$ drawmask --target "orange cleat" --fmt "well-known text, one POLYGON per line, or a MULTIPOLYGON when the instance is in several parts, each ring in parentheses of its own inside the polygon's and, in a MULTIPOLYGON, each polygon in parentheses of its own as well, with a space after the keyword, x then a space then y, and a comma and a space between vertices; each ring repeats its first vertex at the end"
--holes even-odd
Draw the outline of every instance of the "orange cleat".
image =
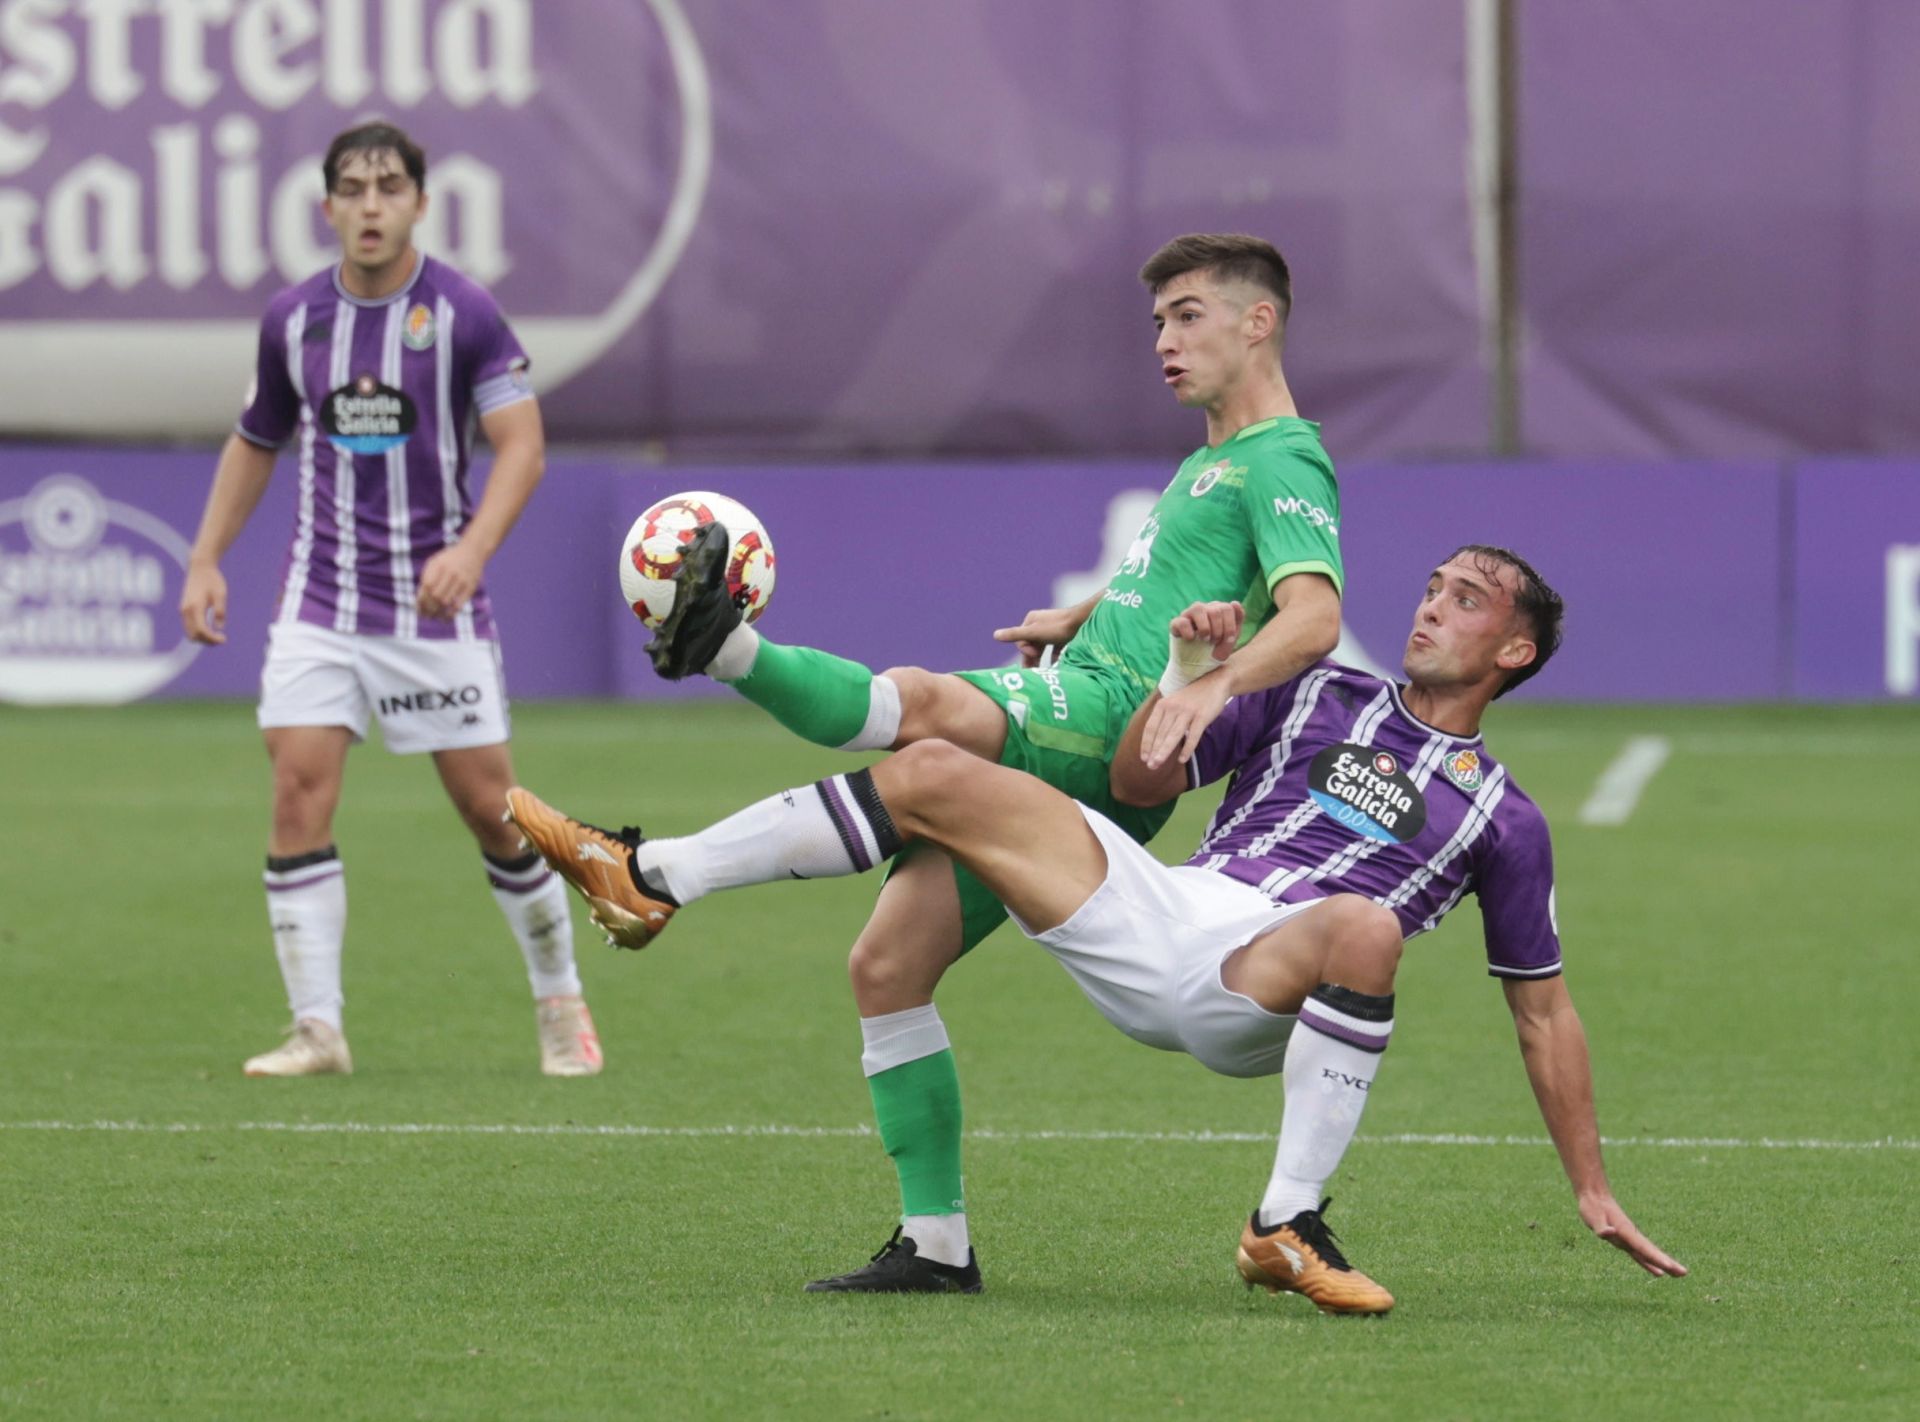
POLYGON ((627 828, 616 834, 567 817, 520 786, 507 791, 507 817, 545 861, 588 900, 594 920, 614 946, 642 950, 667 926, 678 906, 665 896, 656 897, 641 889, 633 868, 635 848, 645 840, 637 829, 627 828))
POLYGON ((1265 1230, 1256 1211, 1243 1232, 1236 1258, 1237 1269, 1249 1289, 1257 1285, 1274 1294, 1284 1290, 1302 1294, 1326 1314, 1383 1315, 1393 1307, 1394 1298, 1386 1289, 1348 1264, 1323 1216, 1330 1199, 1317 1210, 1304 1210, 1285 1223, 1265 1230))

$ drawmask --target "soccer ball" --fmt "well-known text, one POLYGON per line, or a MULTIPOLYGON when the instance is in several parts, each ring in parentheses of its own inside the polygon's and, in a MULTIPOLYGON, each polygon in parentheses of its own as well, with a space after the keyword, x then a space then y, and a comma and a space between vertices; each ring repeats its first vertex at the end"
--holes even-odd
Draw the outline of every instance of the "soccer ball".
POLYGON ((675 494, 657 502, 638 517, 627 532, 620 555, 619 573, 623 596, 642 624, 654 631, 673 608, 676 589, 673 579, 680 566, 682 549, 700 525, 719 521, 729 533, 730 547, 726 578, 727 589, 749 623, 765 612, 775 584, 775 555, 769 536, 758 518, 740 502, 721 494, 695 491, 675 494))

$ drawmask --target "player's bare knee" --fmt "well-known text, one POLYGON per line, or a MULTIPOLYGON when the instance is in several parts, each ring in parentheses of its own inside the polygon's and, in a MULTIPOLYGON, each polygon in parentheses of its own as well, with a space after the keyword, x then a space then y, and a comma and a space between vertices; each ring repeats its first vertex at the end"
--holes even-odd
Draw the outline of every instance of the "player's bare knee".
POLYGON ((891 755, 874 770, 876 784, 897 826, 910 832, 927 824, 932 813, 951 798, 968 773, 978 774, 980 760, 957 746, 938 738, 914 742, 891 755))
POLYGON ((294 762, 284 762, 275 764, 273 775, 273 794, 276 819, 283 814, 294 816, 309 812, 312 807, 330 802, 337 793, 337 783, 330 774, 319 768, 294 762))
POLYGON ((290 785, 276 778, 272 815, 272 839, 279 852, 299 852, 323 846, 331 837, 331 814, 336 798, 327 787, 310 785, 290 785))
POLYGON ((1359 991, 1389 991, 1405 944, 1396 914, 1362 895, 1344 894, 1331 897, 1323 907, 1322 930, 1329 938, 1328 975, 1359 991))
POLYGON ((863 1016, 886 1010, 882 1004, 894 996, 903 976, 900 961, 883 944, 864 937, 856 941, 849 955, 848 966, 849 981, 863 1016))
POLYGON ((893 746, 898 749, 939 735, 938 699, 939 677, 923 668, 907 666, 890 668, 879 674, 897 688, 900 700, 900 724, 893 746))
POLYGON ((921 1007, 929 1003, 943 973, 958 952, 958 943, 948 947, 915 933, 876 933, 870 930, 857 939, 848 961, 849 978, 861 1016, 869 1017, 921 1007))

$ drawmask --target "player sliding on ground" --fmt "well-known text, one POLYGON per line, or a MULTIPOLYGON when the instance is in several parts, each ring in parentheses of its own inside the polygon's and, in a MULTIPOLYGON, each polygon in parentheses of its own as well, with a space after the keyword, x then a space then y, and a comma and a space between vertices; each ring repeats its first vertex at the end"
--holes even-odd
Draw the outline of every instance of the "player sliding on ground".
MULTIPOLYGON (((1587 1226, 1656 1276, 1687 1272, 1641 1233, 1613 1198, 1602 1162, 1585 1037, 1562 978, 1546 820, 1484 747, 1478 729, 1488 702, 1538 671, 1559 644, 1561 601, 1527 564, 1507 551, 1474 545, 1454 553, 1429 578, 1404 655, 1405 687, 1327 661, 1271 690, 1232 700, 1192 753, 1139 751, 1154 708, 1145 704, 1130 722, 1112 773, 1118 799, 1146 805, 1231 774, 1236 778, 1197 851, 1182 867, 1164 867, 1105 816, 1026 775, 980 761, 944 741, 922 741, 865 770, 782 792, 690 837, 662 840, 610 833, 565 817, 521 788, 508 792, 509 814, 548 862, 590 900, 596 920, 623 946, 645 947, 683 906, 721 888, 864 871, 918 841, 938 845, 1000 897, 1022 930, 1054 955, 1110 1023, 1146 1045, 1187 1053, 1225 1076, 1283 1075, 1285 1105, 1273 1175, 1239 1242, 1237 1268, 1249 1285, 1300 1292, 1329 1313, 1385 1313, 1393 1295, 1347 1262, 1326 1223, 1324 1189, 1353 1139, 1393 1029, 1395 976, 1406 940, 1436 926, 1470 889, 1481 902, 1489 972, 1502 980, 1533 1089, 1587 1226)), ((1218 678, 1243 626, 1235 603, 1192 607, 1172 622, 1172 680, 1218 678)), ((929 1264, 899 1235, 873 1264, 903 1289, 980 1290, 978 1263, 929 1264)))
MULTIPOLYGON (((1182 463, 1105 589, 1073 609, 1039 611, 995 636, 1019 644, 1030 668, 1044 646, 1067 646, 1056 667, 936 674, 909 667, 882 672, 815 650, 775 644, 744 624, 724 590, 725 530, 709 525, 687 551, 676 603, 650 652, 664 676, 701 672, 725 682, 807 740, 846 750, 896 749, 933 737, 1036 776, 1102 813, 1142 843, 1162 826, 1171 807, 1122 805, 1111 797, 1108 768, 1128 721, 1162 675, 1168 621, 1192 602, 1245 600, 1249 638, 1218 676, 1157 703, 1147 744, 1191 744, 1232 693, 1252 692, 1293 677, 1336 646, 1343 573, 1337 537, 1338 490, 1315 424, 1300 419, 1280 363, 1292 281, 1279 251, 1255 237, 1199 235, 1174 239, 1149 259, 1139 275, 1152 294, 1157 358, 1178 401, 1205 412, 1208 443, 1182 463)), ((1005 919, 999 899, 939 849, 923 844, 894 865, 849 959, 878 1131, 900 1179, 903 1230, 921 1262, 963 1266, 970 1256, 961 1171, 961 1096, 952 1052, 932 995, 944 971, 1005 919)), ((846 1288, 899 1288, 898 1271, 858 1269, 841 1281, 846 1288)))

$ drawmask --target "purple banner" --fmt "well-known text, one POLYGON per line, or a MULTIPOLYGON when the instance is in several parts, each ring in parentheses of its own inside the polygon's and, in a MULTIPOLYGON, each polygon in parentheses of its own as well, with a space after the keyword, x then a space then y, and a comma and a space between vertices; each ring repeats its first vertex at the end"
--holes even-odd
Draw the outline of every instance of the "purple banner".
POLYGON ((1164 240, 1185 230, 1246 230, 1272 237, 1293 261, 1297 299, 1288 360, 1300 401, 1344 458, 1478 449, 1486 421, 1463 160, 1467 128, 1462 7, 1274 0, 987 0, 960 6, 817 0, 743 6, 718 0, 250 0, 242 5, 83 5, 77 0, 5 0, 0 56, 0 431, 216 439, 232 422, 251 369, 255 325, 271 292, 332 260, 332 235, 317 219, 318 159, 332 133, 372 111, 406 124, 432 158, 423 244, 493 289, 527 344, 554 437, 663 441, 677 452, 792 457, 885 453, 1107 454, 1185 444, 1193 425, 1162 389, 1138 266, 1164 240))
POLYGON ((1396 668, 1427 571, 1461 543, 1480 542, 1506 546, 1527 559, 1566 600, 1565 643, 1552 665, 1523 690, 1528 698, 1592 700, 1645 699, 1747 700, 1784 695, 1782 596, 1782 476, 1772 467, 1715 465, 1514 464, 1343 469, 1342 542, 1349 573, 1344 622, 1380 664, 1396 668))
POLYGON ((1521 276, 1529 337, 1523 387, 1527 445, 1546 456, 1777 458, 1809 453, 1904 452, 1920 446, 1920 404, 1912 398, 1920 363, 1920 164, 1920 109, 1912 76, 1920 45, 1920 9, 1906 0, 1692 0, 1593 0, 1577 5, 1516 6, 1521 50, 1521 276))
MULTIPOLYGON (((1526 696, 1554 700, 1724 700, 1914 696, 1920 658, 1920 465, 1813 465, 1788 486, 1774 468, 1724 465, 1349 466, 1343 470, 1343 541, 1349 573, 1343 656, 1395 669, 1428 571, 1458 544, 1486 540, 1523 554, 1567 597, 1567 642, 1526 696)), ((777 592, 761 628, 776 639, 819 646, 880 668, 903 664, 948 670, 1003 663, 991 631, 1038 607, 1070 604, 1106 584, 1171 470, 1171 462, 672 468, 558 461, 488 573, 515 697, 715 695, 704 679, 677 686, 657 680, 643 656, 648 635, 624 605, 616 580, 620 541, 636 514, 666 493, 705 487, 741 498, 766 522, 778 556, 777 592)), ((252 696, 292 519, 286 466, 225 565, 231 591, 229 645, 195 652, 181 644, 176 612, 185 556, 211 476, 212 456, 0 447, 0 701, 114 702, 152 694, 252 696)))
POLYGON ((1822 462, 1802 467, 1796 475, 1793 520, 1794 615, 1794 695, 1823 700, 1920 696, 1920 463, 1856 462, 1822 462))
MULTIPOLYGON (((267 494, 221 568, 229 584, 228 643, 201 648, 183 640, 178 612, 187 555, 211 483, 212 453, 0 447, 0 702, 113 704, 149 695, 254 697, 293 522, 293 463, 283 459, 267 494)), ((605 608, 620 530, 607 528, 609 471, 594 468, 552 472, 486 575, 494 595, 512 693, 534 697, 597 695, 611 690, 610 659, 616 621, 605 608)))
MULTIPOLYGON (((1516 466, 1350 467, 1343 472, 1343 548, 1348 564, 1344 655, 1396 671, 1426 574, 1456 546, 1469 542, 1501 543, 1528 558, 1568 601, 1567 645, 1527 695, 1566 700, 1767 698, 1785 693, 1781 615, 1781 484, 1772 468, 1720 466, 1516 466)), ((700 469, 700 484, 743 499, 771 530, 780 564, 776 604, 762 625, 769 636, 823 647, 879 668, 902 663, 944 670, 1000 665, 1007 659, 990 634, 1035 607, 1066 605, 1105 585, 1171 470, 1164 465, 899 466, 812 470, 700 469)), ((690 471, 673 469, 622 482, 617 523, 623 526, 655 499, 684 486, 690 471)), ((615 636, 620 694, 645 697, 662 694, 637 636, 615 636)), ((704 694, 698 684, 668 694, 704 694)))

